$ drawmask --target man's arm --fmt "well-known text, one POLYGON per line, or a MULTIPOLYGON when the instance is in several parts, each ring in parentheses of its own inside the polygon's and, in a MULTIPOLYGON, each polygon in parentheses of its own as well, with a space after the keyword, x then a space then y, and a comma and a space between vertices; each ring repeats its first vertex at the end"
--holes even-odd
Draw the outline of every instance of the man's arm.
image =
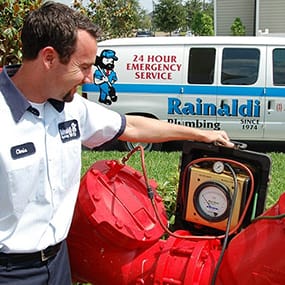
POLYGON ((214 142, 228 147, 232 147, 235 145, 230 141, 226 132, 224 131, 202 130, 202 129, 188 127, 180 125, 171 124, 160 120, 153 119, 140 116, 130 116, 126 115, 126 128, 122 135, 118 138, 123 141, 142 142, 153 142, 153 143, 170 141, 179 140, 189 140, 202 142, 209 143, 214 142))

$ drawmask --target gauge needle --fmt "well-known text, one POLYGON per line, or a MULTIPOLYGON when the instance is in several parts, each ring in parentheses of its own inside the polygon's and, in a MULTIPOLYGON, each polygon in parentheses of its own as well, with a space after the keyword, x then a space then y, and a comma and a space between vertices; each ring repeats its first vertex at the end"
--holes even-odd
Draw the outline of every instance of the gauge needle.
POLYGON ((203 199, 205 200, 209 207, 210 207, 210 203, 208 201, 205 197, 206 196, 202 195, 203 199))
MULTIPOLYGON (((211 209, 212 209, 212 207, 208 200, 206 199, 204 195, 202 195, 203 199, 205 200, 208 205, 208 208, 211 209)), ((217 212, 213 212, 215 211, 212 212, 214 216, 217 216, 218 215, 217 212)))

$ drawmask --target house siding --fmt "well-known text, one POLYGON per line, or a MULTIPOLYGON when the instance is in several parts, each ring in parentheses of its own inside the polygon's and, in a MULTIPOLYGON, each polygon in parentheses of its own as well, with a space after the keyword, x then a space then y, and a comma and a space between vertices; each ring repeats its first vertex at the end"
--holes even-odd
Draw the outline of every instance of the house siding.
POLYGON ((216 11, 215 12, 216 29, 215 34, 221 36, 227 36, 232 35, 231 31, 231 27, 237 17, 241 19, 242 23, 245 27, 246 35, 253 35, 255 27, 254 22, 255 0, 238 0, 240 1, 232 0, 216 0, 215 7, 216 11))
POLYGON ((264 29, 268 29, 269 33, 285 33, 285 1, 283 0, 259 0, 259 25, 258 30, 266 31, 264 29))

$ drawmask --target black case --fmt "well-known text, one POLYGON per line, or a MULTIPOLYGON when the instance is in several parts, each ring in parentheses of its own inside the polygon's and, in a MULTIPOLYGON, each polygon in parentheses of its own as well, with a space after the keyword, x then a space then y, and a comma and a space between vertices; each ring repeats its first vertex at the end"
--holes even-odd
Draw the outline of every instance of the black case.
POLYGON ((271 169, 271 158, 266 154, 245 149, 243 144, 236 143, 234 148, 229 148, 212 144, 187 141, 184 143, 183 148, 180 167, 180 174, 175 216, 174 230, 183 229, 191 231, 194 234, 221 234, 217 230, 203 227, 199 229, 189 222, 184 220, 184 210, 185 212, 187 193, 182 192, 186 189, 187 180, 185 182, 185 171, 187 171, 187 165, 192 161, 196 159, 206 157, 225 158, 234 160, 247 165, 253 174, 255 183, 254 188, 254 194, 258 194, 258 200, 256 201, 252 200, 242 225, 243 229, 250 223, 252 216, 253 203, 256 203, 255 217, 263 213, 265 207, 267 192, 271 169))

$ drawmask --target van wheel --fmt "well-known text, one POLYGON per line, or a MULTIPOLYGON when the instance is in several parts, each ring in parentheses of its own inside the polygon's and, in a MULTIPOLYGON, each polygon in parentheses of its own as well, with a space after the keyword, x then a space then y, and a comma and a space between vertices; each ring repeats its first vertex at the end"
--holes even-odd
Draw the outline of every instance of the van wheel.
POLYGON ((123 142, 122 140, 121 145, 122 150, 126 151, 130 151, 132 150, 139 145, 141 145, 143 147, 145 151, 160 151, 162 148, 162 143, 141 143, 123 142))

